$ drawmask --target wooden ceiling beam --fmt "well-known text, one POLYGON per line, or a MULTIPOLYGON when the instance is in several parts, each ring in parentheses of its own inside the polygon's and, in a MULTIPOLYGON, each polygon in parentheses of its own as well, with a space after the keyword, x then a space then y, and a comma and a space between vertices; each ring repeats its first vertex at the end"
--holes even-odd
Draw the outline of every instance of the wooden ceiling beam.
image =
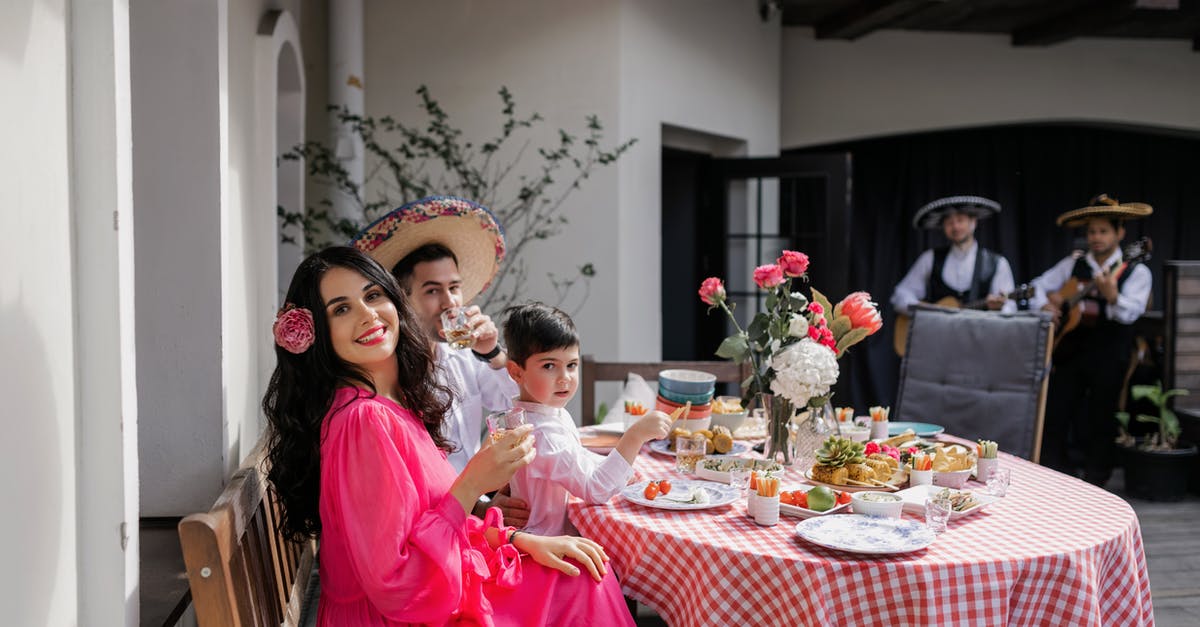
POLYGON ((838 39, 853 40, 882 28, 902 18, 933 4, 939 4, 941 0, 861 0, 815 23, 815 38, 820 39, 838 39))
POLYGON ((1058 14, 1044 20, 1026 25, 1014 30, 1011 37, 1012 46, 1051 46, 1078 37, 1085 36, 1126 19, 1134 12, 1138 5, 1138 0, 1102 0, 1077 7, 1070 11, 1058 14))

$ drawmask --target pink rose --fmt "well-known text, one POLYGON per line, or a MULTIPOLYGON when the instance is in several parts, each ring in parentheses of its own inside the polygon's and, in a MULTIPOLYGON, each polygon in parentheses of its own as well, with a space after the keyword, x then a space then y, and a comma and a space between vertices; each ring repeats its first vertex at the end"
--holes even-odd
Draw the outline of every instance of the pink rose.
POLYGON ((796 251, 784 250, 776 263, 782 268, 784 274, 789 277, 799 277, 804 275, 809 265, 809 259, 807 255, 796 251))
POLYGON ((702 301, 710 306, 714 306, 725 300, 726 296, 726 292, 723 284, 721 280, 715 277, 709 277, 703 281, 698 292, 702 301))
POLYGON ((779 265, 773 264, 768 264, 756 268, 753 273, 753 277, 756 284, 763 289, 771 289, 783 283, 784 279, 784 274, 782 269, 779 265))
POLYGON ((289 352, 296 354, 302 354, 312 345, 315 339, 314 323, 312 313, 307 309, 299 308, 289 304, 284 309, 277 317, 272 330, 277 344, 289 352))
POLYGON ((844 298, 840 304, 842 314, 848 316, 854 329, 863 328, 868 329, 868 335, 875 334, 882 326, 882 319, 875 304, 868 293, 859 291, 851 294, 844 298))

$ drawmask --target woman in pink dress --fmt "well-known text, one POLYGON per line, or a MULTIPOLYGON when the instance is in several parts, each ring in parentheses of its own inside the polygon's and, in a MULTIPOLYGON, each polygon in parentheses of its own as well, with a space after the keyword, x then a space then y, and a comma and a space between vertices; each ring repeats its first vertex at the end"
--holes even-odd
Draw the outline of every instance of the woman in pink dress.
POLYGON ((503 527, 499 510, 489 510, 486 521, 467 515, 481 494, 501 487, 535 455, 528 425, 482 448, 458 476, 446 460, 447 443, 441 434, 441 422, 449 404, 449 391, 435 383, 433 355, 391 274, 353 248, 335 247, 309 256, 296 271, 274 329, 278 363, 262 406, 270 422, 269 475, 284 505, 282 525, 293 537, 320 536, 321 585, 317 624, 343 626, 421 624, 542 625, 633 625, 603 549, 590 539, 567 537, 543 537, 503 527))

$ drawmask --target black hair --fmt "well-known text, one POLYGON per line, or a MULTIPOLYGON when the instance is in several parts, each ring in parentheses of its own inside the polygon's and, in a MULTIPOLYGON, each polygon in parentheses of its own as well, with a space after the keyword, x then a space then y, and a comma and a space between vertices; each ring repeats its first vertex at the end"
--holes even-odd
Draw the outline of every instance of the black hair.
POLYGON ((435 261, 448 258, 454 261, 456 268, 458 264, 458 258, 449 247, 436 242, 420 246, 398 261, 390 270, 400 284, 406 291, 410 291, 409 282, 413 273, 415 266, 420 263, 435 261))
POLYGON ((526 304, 513 306, 505 309, 504 336, 508 358, 524 369, 526 360, 535 354, 563 348, 576 347, 580 345, 580 339, 575 326, 569 315, 557 308, 538 302, 533 302, 526 304))
POLYGON ((437 447, 450 451, 450 444, 441 433, 442 423, 450 405, 450 391, 435 379, 435 359, 425 334, 393 276, 367 255, 352 247, 331 247, 308 256, 295 271, 286 296, 286 303, 312 312, 315 340, 304 353, 294 354, 277 345, 275 349, 277 363, 261 406, 269 422, 267 454, 270 464, 268 475, 283 505, 280 526, 289 537, 297 539, 320 534, 319 502, 320 454, 324 418, 330 412, 336 388, 350 385, 376 391, 366 372, 338 357, 332 344, 325 307, 320 292, 321 279, 331 268, 345 268, 358 273, 379 286, 396 307, 399 321, 395 356, 399 367, 398 392, 403 406, 421 419, 437 447))

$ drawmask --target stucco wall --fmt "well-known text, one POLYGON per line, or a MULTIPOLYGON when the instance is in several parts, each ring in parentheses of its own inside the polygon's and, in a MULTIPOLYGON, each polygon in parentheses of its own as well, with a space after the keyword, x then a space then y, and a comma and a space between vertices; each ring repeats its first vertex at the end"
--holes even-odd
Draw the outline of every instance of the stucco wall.
POLYGON ((934 129, 1030 121, 1073 121, 1126 123, 1200 130, 1200 58, 1186 41, 1079 39, 1048 47, 1013 48, 1007 36, 882 31, 853 42, 814 40, 810 29, 786 28, 783 35, 782 147, 793 148, 849 139, 934 129))
POLYGON ((6 149, 0 153, 0 249, 6 270, 0 274, 0 393, 5 400, 4 444, 0 450, 0 493, 10 505, 20 504, 0 518, 0 552, 9 564, 0 575, 0 601, 6 625, 72 625, 76 619, 76 477, 75 446, 77 411, 74 402, 76 392, 73 277, 71 244, 68 64, 66 7, 63 0, 15 0, 0 4, 0 82, 8 96, 0 100, 0 119, 5 120, 6 149))

